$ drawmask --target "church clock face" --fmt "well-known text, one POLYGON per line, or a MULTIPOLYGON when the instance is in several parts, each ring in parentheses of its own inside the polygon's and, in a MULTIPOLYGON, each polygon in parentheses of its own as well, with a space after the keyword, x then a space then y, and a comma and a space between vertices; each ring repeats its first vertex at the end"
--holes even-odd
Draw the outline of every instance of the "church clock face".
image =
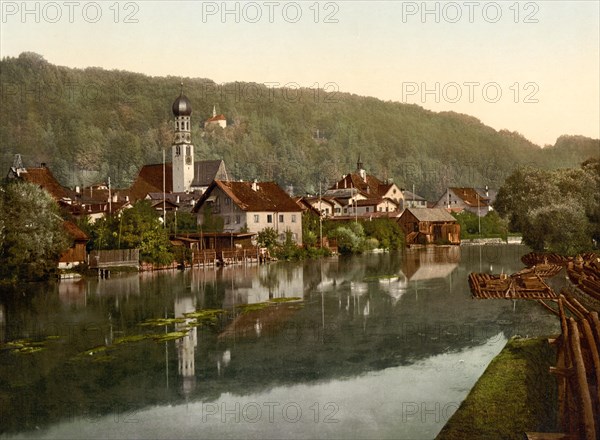
POLYGON ((192 159, 190 155, 187 155, 185 161, 187 165, 191 165, 192 161, 192 159))

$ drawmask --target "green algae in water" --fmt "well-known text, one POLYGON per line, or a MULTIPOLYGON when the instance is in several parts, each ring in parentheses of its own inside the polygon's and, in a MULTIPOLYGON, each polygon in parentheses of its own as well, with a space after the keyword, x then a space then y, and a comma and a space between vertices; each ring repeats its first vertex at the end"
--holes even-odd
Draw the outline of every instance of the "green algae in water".
POLYGON ((204 320, 211 320, 215 319, 222 314, 226 313, 226 310, 220 309, 205 309, 203 310, 198 310, 194 312, 184 313, 184 316, 187 318, 195 319, 199 321, 204 320))
POLYGON ((272 305, 272 302, 271 304, 267 302, 263 302, 259 303, 249 304, 237 305, 235 308, 241 313, 247 313, 249 312, 262 310, 272 305))
POLYGON ((5 343, 4 345, 0 346, 1 349, 10 351, 8 353, 19 354, 30 354, 42 351, 45 349, 45 341, 33 341, 30 339, 20 339, 5 343))
POLYGON ((270 300, 269 302, 276 303, 282 303, 291 302, 302 301, 302 298, 298 297, 291 297, 287 298, 275 298, 270 300))
POLYGON ((183 318, 156 318, 152 319, 149 319, 139 324, 141 326, 147 326, 158 327, 165 326, 173 324, 181 323, 185 323, 187 319, 183 318))
POLYGON ((153 336, 154 335, 142 334, 135 334, 137 335, 132 335, 120 337, 115 339, 113 342, 114 345, 122 345, 120 344, 139 342, 145 340, 146 340, 153 336))
POLYGON ((163 335, 152 335, 152 339, 156 342, 159 343, 182 338, 186 336, 188 332, 188 330, 184 330, 186 331, 178 331, 166 333, 163 335))

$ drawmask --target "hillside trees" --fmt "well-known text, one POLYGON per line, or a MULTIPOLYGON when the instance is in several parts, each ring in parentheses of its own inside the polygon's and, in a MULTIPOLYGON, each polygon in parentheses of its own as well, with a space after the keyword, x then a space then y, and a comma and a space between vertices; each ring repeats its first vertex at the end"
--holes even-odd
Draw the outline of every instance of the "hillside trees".
MULTIPOLYGON (((506 130, 496 131, 470 116, 449 112, 434 113, 418 106, 391 102, 339 92, 329 93, 314 88, 297 90, 268 87, 260 84, 234 83, 220 85, 203 78, 185 78, 184 92, 192 103, 192 139, 197 159, 224 159, 232 179, 276 180, 283 187, 292 185, 296 194, 318 191, 318 181, 324 181, 326 187, 354 169, 360 152, 367 171, 384 179, 392 177, 399 186, 419 188, 420 195, 435 201, 447 186, 481 186, 499 187, 514 169, 533 163, 543 169, 576 166, 600 148, 599 141, 578 136, 562 136, 555 145, 542 150, 519 134, 506 130), (213 105, 233 123, 225 129, 218 127, 204 130, 203 123, 211 114, 213 105)), ((0 155, 0 168, 7 170, 15 153, 21 153, 27 167, 46 162, 63 185, 71 186, 105 182, 110 177, 115 187, 128 185, 142 164, 161 162, 161 149, 171 147, 173 129, 171 104, 179 92, 181 78, 148 76, 122 71, 109 71, 97 68, 73 69, 51 64, 38 54, 24 53, 16 58, 4 57, 0 63, 3 97, 1 102, 0 139, 4 154, 0 155)))

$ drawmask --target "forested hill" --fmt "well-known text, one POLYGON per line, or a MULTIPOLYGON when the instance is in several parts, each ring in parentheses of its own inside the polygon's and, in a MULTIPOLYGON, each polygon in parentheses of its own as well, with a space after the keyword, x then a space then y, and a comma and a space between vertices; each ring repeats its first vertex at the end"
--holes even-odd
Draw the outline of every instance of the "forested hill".
POLYGON ((193 142, 197 159, 224 159, 230 175, 237 179, 275 180, 284 187, 292 186, 297 194, 318 191, 319 181, 326 186, 354 169, 359 153, 368 172, 383 178, 392 178, 400 186, 416 188, 417 192, 433 200, 448 186, 499 186, 515 167, 527 164, 547 168, 577 166, 588 157, 598 156, 600 141, 578 136, 561 136, 554 146, 542 149, 517 133, 494 130, 473 117, 450 112, 436 113, 415 106, 338 92, 332 83, 324 89, 280 89, 252 83, 233 83, 219 86, 209 79, 149 76, 122 71, 109 71, 98 68, 74 69, 52 65, 35 53, 24 53, 16 58, 4 58, 0 63, 0 76, 2 88, 0 139, 2 172, 7 172, 15 153, 21 154, 27 167, 45 162, 64 185, 72 186, 111 180, 117 188, 128 186, 142 164, 162 162, 161 147, 169 147, 172 139, 171 104, 180 92, 180 82, 184 81, 184 92, 192 103, 193 142), (228 127, 203 130, 203 121, 212 115, 213 105, 228 118, 228 127))

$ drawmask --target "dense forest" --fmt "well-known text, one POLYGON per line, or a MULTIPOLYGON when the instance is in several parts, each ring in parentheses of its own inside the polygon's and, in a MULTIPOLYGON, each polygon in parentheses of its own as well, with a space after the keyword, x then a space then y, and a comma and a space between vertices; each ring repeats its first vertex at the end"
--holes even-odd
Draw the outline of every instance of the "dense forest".
POLYGON ((298 194, 317 193, 320 182, 324 188, 354 169, 359 153, 368 172, 385 179, 393 179, 401 187, 413 188, 429 200, 435 200, 447 186, 481 186, 500 187, 513 170, 526 165, 544 169, 576 167, 587 158, 599 155, 600 141, 579 136, 561 136, 554 145, 541 148, 518 133, 490 128, 471 116, 449 112, 435 113, 416 106, 337 92, 332 84, 320 89, 276 88, 254 83, 232 83, 219 85, 206 78, 152 77, 141 74, 97 68, 75 69, 53 65, 36 53, 24 53, 15 58, 5 57, 0 61, 1 99, 0 146, 0 166, 7 171, 16 153, 20 153, 27 167, 45 162, 64 185, 71 187, 106 181, 109 176, 115 187, 128 187, 143 164, 162 162, 162 149, 172 144, 171 104, 180 92, 180 82, 192 104, 192 138, 197 159, 224 159, 230 176, 237 179, 274 180, 298 194), (203 130, 204 121, 212 115, 213 106, 227 117, 228 127, 203 130))

